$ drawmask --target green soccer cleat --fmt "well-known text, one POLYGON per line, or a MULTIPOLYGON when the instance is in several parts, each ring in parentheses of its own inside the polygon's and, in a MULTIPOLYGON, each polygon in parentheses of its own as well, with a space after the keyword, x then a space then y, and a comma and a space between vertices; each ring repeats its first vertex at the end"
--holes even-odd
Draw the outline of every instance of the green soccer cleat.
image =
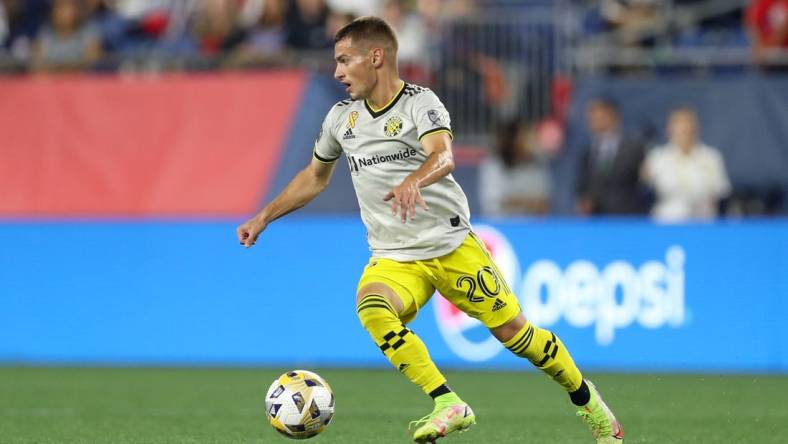
POLYGON ((472 410, 469 406, 454 395, 450 401, 446 402, 437 402, 435 408, 432 413, 416 421, 412 421, 408 428, 410 430, 414 428, 413 440, 418 443, 433 443, 439 438, 444 437, 450 433, 456 431, 462 433, 475 423, 475 416, 472 410))
POLYGON ((586 380, 591 396, 588 404, 580 408, 577 414, 586 422, 598 444, 623 444, 624 436, 624 430, 612 412, 604 402, 596 388, 590 381, 586 380))

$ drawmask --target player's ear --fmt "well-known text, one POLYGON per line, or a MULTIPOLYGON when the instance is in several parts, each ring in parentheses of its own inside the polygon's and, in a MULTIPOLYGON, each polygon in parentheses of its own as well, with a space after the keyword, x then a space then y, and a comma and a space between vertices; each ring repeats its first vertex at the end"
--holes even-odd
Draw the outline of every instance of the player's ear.
POLYGON ((378 68, 382 67, 383 61, 383 49, 381 48, 373 48, 371 52, 371 59, 373 67, 378 68))

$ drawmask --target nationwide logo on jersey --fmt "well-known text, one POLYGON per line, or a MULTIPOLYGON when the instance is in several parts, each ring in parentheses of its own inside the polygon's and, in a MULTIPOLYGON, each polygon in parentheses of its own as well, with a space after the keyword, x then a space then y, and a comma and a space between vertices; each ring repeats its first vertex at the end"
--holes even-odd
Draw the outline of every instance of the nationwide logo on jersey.
POLYGON ((379 165, 385 163, 407 159, 417 155, 417 151, 413 148, 407 148, 398 152, 391 154, 376 155, 365 157, 351 155, 347 157, 349 167, 352 175, 357 175, 360 169, 367 166, 379 165))
POLYGON ((394 137, 398 135, 401 131, 403 127, 403 123, 402 119, 398 116, 391 116, 385 123, 384 128, 384 132, 386 136, 390 137, 394 137))
POLYGON ((353 111, 348 115, 348 120, 346 126, 347 129, 343 136, 343 140, 355 139, 355 135, 352 130, 354 128, 359 115, 358 111, 353 111))

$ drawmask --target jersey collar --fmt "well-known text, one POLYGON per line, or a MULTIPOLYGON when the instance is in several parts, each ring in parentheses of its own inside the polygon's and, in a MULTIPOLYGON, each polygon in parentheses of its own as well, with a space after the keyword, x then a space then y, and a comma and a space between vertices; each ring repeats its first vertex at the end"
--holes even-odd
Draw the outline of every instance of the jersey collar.
POLYGON ((407 83, 403 81, 403 83, 400 89, 396 95, 385 105, 381 109, 376 110, 370 106, 369 102, 365 99, 364 101, 365 107, 372 117, 376 118, 384 114, 389 110, 396 104, 403 94, 407 83))

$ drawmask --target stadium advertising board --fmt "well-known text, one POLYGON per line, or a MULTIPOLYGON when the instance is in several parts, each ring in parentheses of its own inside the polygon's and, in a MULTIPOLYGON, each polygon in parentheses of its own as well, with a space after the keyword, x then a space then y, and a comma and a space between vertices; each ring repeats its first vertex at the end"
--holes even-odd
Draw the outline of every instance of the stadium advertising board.
MULTIPOLYGON (((243 249, 234 241, 234 223, 5 223, 0 226, 0 307, 0 362, 58 363, 363 366, 387 364, 356 318, 354 309, 356 282, 368 258, 362 225, 354 218, 296 218, 275 223, 252 250, 243 249)), ((788 225, 787 221, 660 226, 641 221, 497 221, 491 224, 475 224, 531 320, 558 333, 582 366, 587 369, 788 372, 788 332, 782 327, 788 308, 788 225)), ((527 368, 524 362, 509 355, 483 328, 437 296, 425 306, 410 327, 424 339, 434 359, 444 366, 482 368, 527 368)))

